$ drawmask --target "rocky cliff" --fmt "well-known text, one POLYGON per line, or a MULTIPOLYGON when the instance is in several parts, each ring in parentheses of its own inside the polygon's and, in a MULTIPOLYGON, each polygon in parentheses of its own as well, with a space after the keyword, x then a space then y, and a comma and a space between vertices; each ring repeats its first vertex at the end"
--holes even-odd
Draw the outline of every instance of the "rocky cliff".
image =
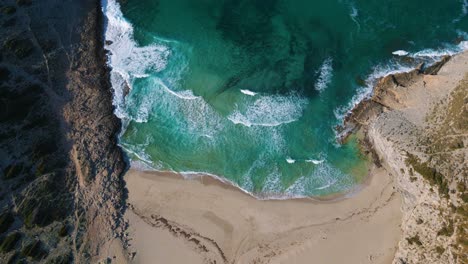
POLYGON ((362 143, 367 152, 373 154, 375 161, 385 167, 396 179, 398 191, 402 194, 403 200, 402 210, 403 214, 402 230, 403 234, 393 263, 468 263, 468 242, 467 238, 468 218, 468 164, 467 160, 468 146, 468 52, 452 57, 445 57, 434 65, 425 68, 422 64, 413 71, 390 75, 380 79, 374 89, 372 97, 360 103, 345 120, 345 131, 359 131, 363 134, 362 143))
POLYGON ((43 263, 87 263, 95 260, 101 246, 120 234, 120 219, 123 197, 121 176, 126 166, 121 152, 116 143, 115 137, 120 127, 119 121, 113 114, 112 97, 102 38, 102 18, 99 0, 66 1, 62 0, 0 0, 0 222, 0 263, 43 263))

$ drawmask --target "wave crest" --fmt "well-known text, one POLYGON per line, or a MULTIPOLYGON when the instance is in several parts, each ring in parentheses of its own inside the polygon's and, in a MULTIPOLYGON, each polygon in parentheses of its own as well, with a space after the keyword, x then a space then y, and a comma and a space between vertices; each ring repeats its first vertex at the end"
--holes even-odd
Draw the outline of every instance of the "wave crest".
POLYGON ((307 102, 306 100, 297 96, 283 96, 273 95, 271 96, 263 96, 257 99, 251 104, 247 103, 242 106, 237 106, 237 109, 232 112, 228 117, 229 120, 235 124, 240 124, 248 127, 255 126, 268 126, 272 127, 293 122, 299 119, 302 115, 303 110, 307 102))
POLYGON ((332 58, 329 58, 325 59, 321 66, 319 70, 318 69, 319 76, 315 84, 315 89, 320 92, 324 91, 330 83, 333 76, 333 70, 332 65, 333 61, 332 58))
POLYGON ((106 40, 105 49, 109 51, 108 58, 108 63, 111 68, 111 81, 114 92, 113 104, 116 108, 115 114, 120 118, 125 118, 124 102, 126 94, 132 89, 132 83, 134 79, 148 76, 148 72, 158 72, 163 70, 167 66, 168 58, 171 54, 170 48, 162 44, 153 44, 148 46, 140 47, 135 41, 133 36, 134 32, 133 26, 125 19, 120 9, 120 5, 114 0, 102 0, 102 11, 106 18, 105 31, 104 35, 106 40))

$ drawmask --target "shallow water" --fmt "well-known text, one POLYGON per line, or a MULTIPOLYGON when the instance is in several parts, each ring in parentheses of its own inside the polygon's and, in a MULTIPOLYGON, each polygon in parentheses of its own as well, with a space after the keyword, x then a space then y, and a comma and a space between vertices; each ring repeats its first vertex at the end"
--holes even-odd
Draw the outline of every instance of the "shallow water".
POLYGON ((109 62, 112 67, 112 81, 115 92, 116 113, 124 122, 124 130, 120 138, 121 145, 129 152, 131 157, 155 169, 183 172, 203 172, 223 177, 249 192, 265 197, 318 196, 349 190, 359 182, 367 172, 367 162, 360 156, 355 139, 342 146, 336 144, 334 128, 353 105, 368 94, 376 78, 390 72, 409 69, 421 61, 432 62, 443 54, 458 52, 465 48, 468 26, 467 1, 383 1, 231 0, 127 0, 120 6, 113 0, 104 0, 103 4, 108 20, 105 39, 113 41, 106 46, 110 51, 109 62))

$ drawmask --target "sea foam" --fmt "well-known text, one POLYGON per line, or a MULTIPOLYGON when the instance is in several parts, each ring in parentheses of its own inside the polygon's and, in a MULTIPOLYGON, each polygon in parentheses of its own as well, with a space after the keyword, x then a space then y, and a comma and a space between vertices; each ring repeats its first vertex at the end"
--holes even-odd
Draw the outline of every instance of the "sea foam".
POLYGON ((251 96, 254 96, 258 93, 253 92, 249 90, 241 89, 241 91, 240 89, 241 93, 251 96))
POLYGON ((235 124, 240 124, 248 127, 255 126, 268 126, 272 127, 293 122, 299 119, 302 115, 303 109, 307 103, 306 99, 300 97, 295 95, 286 96, 274 95, 270 95, 268 96, 262 96, 251 103, 247 101, 243 102, 243 105, 238 105, 236 110, 233 111, 228 117, 229 120, 235 124))
POLYGON ((409 54, 409 52, 402 50, 398 50, 391 53, 394 55, 399 56, 405 56, 409 54))
POLYGON ((320 68, 317 73, 319 73, 319 76, 315 84, 315 89, 320 92, 324 91, 330 83, 333 76, 333 70, 332 65, 333 61, 332 58, 328 58, 323 61, 323 62, 320 68))
POLYGON ((162 44, 154 44, 147 46, 141 47, 134 41, 133 34, 134 30, 132 25, 124 18, 119 5, 115 0, 102 0, 102 10, 106 18, 105 29, 105 38, 106 40, 105 49, 109 51, 108 58, 108 63, 111 68, 111 81, 114 92, 113 102, 116 108, 115 113, 119 118, 127 118, 125 111, 125 97, 128 89, 132 89, 134 79, 148 76, 149 72, 158 72, 162 70, 166 67, 168 59, 171 53, 169 48, 162 44))
POLYGON ((357 92, 352 98, 348 104, 334 110, 335 116, 340 123, 348 113, 358 104, 363 100, 372 95, 373 88, 379 79, 388 75, 393 74, 411 71, 420 63, 424 62, 429 65, 447 55, 452 56, 464 51, 468 50, 468 41, 462 41, 457 45, 447 45, 443 48, 435 49, 426 49, 413 53, 402 50, 400 50, 393 52, 394 55, 411 57, 416 60, 413 65, 406 65, 395 59, 391 60, 385 64, 380 64, 374 67, 372 73, 368 75, 365 81, 365 86, 358 87, 357 92))
POLYGON ((381 78, 390 74, 400 73, 409 71, 413 69, 412 67, 405 66, 395 62, 396 63, 385 64, 387 65, 381 64, 374 68, 372 73, 366 78, 365 83, 367 85, 358 87, 357 93, 353 96, 349 103, 334 110, 334 114, 337 120, 341 122, 348 113, 358 104, 362 101, 367 98, 372 94, 373 88, 377 81, 381 78))

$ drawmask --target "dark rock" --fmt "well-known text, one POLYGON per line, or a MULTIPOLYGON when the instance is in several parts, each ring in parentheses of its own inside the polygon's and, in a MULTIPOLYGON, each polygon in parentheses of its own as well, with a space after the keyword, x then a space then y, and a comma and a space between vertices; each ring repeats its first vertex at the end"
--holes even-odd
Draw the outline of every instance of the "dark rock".
POLYGON ((24 263, 24 260, 20 260, 20 257, 19 253, 16 252, 10 256, 6 261, 7 264, 15 264, 24 263))
POLYGON ((22 59, 27 57, 32 54, 33 50, 33 43, 28 39, 17 38, 14 38, 10 39, 4 43, 4 48, 9 51, 14 53, 18 58, 22 59))
POLYGON ((60 237, 64 237, 68 235, 69 231, 68 233, 68 226, 65 224, 63 224, 59 230, 58 234, 60 237))
MULTIPOLYGON (((1 9, 0 52, 2 63, 0 69, 0 185, 1 205, 17 204, 6 208, 18 220, 13 222, 15 229, 20 230, 24 237, 33 237, 43 242, 50 254, 49 259, 57 258, 55 263, 89 263, 102 245, 114 237, 113 230, 109 223, 112 218, 112 225, 119 226, 123 198, 121 176, 126 166, 123 156, 116 142, 116 136, 120 128, 120 122, 113 114, 112 98, 102 32, 103 19, 99 1, 91 0, 74 1, 46 0, 40 1, 16 0, 17 12, 9 17, 1 9), (66 236, 74 233, 74 243, 70 244, 66 236), (69 251, 69 257, 63 254, 69 251)), ((0 263, 30 261, 30 257, 0 253, 0 263)), ((27 252, 36 252, 37 246, 31 245, 27 252)))
POLYGON ((49 259, 44 263, 46 264, 65 264, 72 263, 72 259, 71 254, 72 253, 68 252, 61 255, 53 257, 49 259))
POLYGON ((48 253, 42 241, 38 240, 34 240, 25 246, 24 247, 21 251, 22 256, 30 257, 35 260, 40 260, 45 258, 48 254, 48 253))
POLYGON ((16 8, 13 6, 7 6, 2 9, 2 13, 9 15, 11 15, 15 13, 16 13, 16 8))
POLYGON ((43 227, 48 225, 55 221, 61 221, 67 216, 69 209, 67 205, 70 201, 71 197, 68 195, 64 195, 60 194, 60 182, 56 182, 57 176, 53 174, 51 174, 43 180, 36 184, 38 185, 28 187, 24 192, 23 201, 21 205, 18 209, 18 212, 22 217, 26 228, 31 228, 35 226, 43 227))
POLYGON ((1 82, 5 82, 9 80, 10 76, 10 72, 7 68, 1 67, 0 68, 0 80, 1 82))
POLYGON ((438 71, 439 72, 443 65, 445 65, 451 58, 451 56, 446 55, 439 61, 424 69, 423 73, 427 75, 437 75, 438 71))
POLYGON ((14 249, 16 245, 17 245, 21 238, 21 234, 18 232, 14 232, 10 234, 3 239, 0 245, 0 251, 5 252, 9 252, 14 249))
POLYGON ((6 231, 10 228, 14 221, 14 217, 12 213, 8 212, 5 212, 0 215, 0 234, 4 233, 6 231))
POLYGON ((16 0, 16 3, 20 6, 28 6, 32 5, 32 0, 16 0))
POLYGON ((20 174, 23 170, 23 165, 20 163, 13 163, 6 167, 3 171, 3 178, 6 180, 12 179, 20 175, 20 174))

